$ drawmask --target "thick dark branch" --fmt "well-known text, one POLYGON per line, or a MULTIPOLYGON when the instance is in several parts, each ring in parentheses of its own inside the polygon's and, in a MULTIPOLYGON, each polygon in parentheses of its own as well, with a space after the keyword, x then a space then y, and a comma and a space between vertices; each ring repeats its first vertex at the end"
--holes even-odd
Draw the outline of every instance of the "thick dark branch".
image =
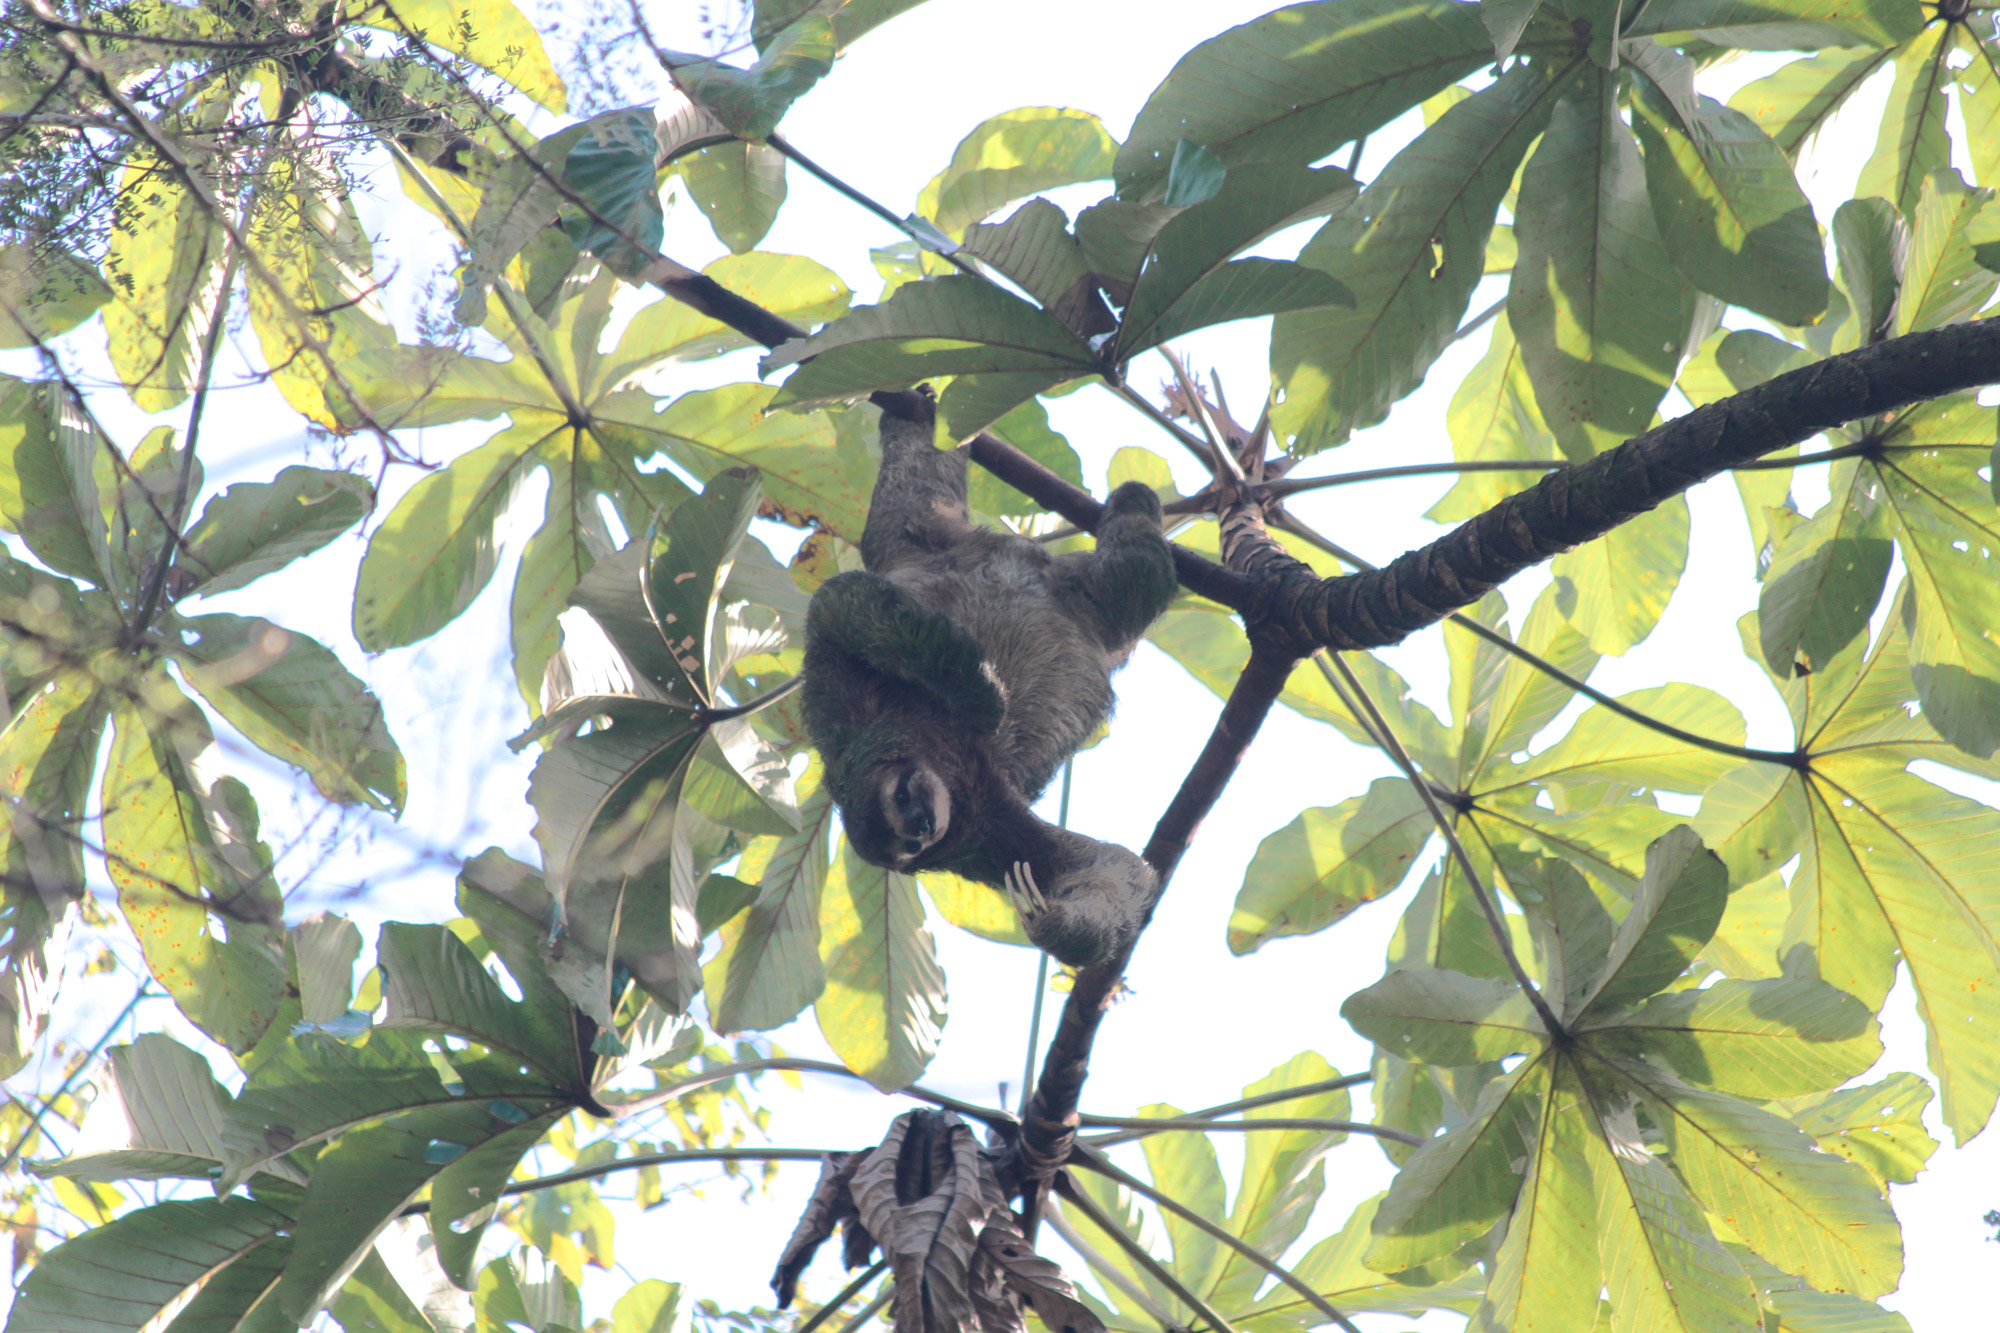
MULTIPOLYGON (((1074 1140, 1077 1108, 1099 1024, 1123 978, 1134 946, 1129 945, 1105 964, 1079 972, 1065 1004, 1023 1122, 1019 1153, 1030 1179, 1045 1181, 1067 1158, 1074 1140)), ((1254 650, 1214 726, 1209 740, 1155 828, 1143 856, 1156 873, 1162 893, 1199 824, 1213 806, 1289 678, 1291 660, 1254 650)), ((1024 1223, 1032 1228, 1038 1201, 1038 1189, 1031 1188, 1024 1223)))
POLYGON ((1896 338, 1802 368, 1682 416, 1580 465, 1555 472, 1430 544, 1372 572, 1321 581, 1304 564, 1265 559, 1256 570, 1265 604, 1245 612, 1251 627, 1265 626, 1291 644, 1350 649, 1392 645, 1477 599, 1526 568, 1609 532, 1710 477, 1845 423, 2000 381, 2000 320, 1978 320, 1896 338))

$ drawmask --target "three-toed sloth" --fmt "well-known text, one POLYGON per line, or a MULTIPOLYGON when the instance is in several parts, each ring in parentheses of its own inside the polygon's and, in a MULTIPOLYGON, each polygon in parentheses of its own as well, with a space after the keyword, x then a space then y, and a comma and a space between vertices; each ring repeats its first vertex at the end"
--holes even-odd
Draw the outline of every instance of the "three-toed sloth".
POLYGON ((803 672, 805 720, 851 844, 867 861, 898 871, 944 870, 1008 891, 1033 942, 1067 965, 1090 966, 1111 958, 1133 935, 1152 899, 1156 877, 1132 851, 1046 823, 1029 809, 1062 765, 1107 719, 1114 701, 1109 678, 1174 595, 1176 579, 1157 496, 1145 485, 1128 481, 1110 495, 1092 554, 1053 555, 1031 539, 978 527, 968 517, 966 450, 940 451, 933 442, 934 401, 926 390, 893 398, 880 423, 882 460, 861 545, 864 569, 828 579, 810 601, 803 672))

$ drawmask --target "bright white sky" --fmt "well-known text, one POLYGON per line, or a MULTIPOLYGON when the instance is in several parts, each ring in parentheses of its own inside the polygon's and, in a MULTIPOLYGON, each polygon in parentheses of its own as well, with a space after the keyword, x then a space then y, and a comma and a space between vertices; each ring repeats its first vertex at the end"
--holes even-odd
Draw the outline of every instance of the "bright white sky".
MULTIPOLYGON (((1341 1000, 1374 978, 1408 890, 1314 937, 1278 942, 1243 960, 1228 955, 1223 928, 1250 855, 1305 804, 1335 804, 1391 769, 1384 759, 1282 709, 1273 715, 1185 860, 1134 963, 1130 996, 1105 1022, 1084 1109, 1116 1115, 1162 1100, 1186 1107, 1222 1101, 1301 1050, 1316 1050, 1342 1071, 1364 1070, 1370 1049, 1337 1015, 1341 1000)), ((900 213, 980 119, 1020 106, 1057 105, 1093 111, 1121 138, 1151 90, 1188 47, 1269 7, 1232 0, 1179 4, 933 0, 863 39, 786 120, 786 135, 802 150, 900 213)), ((528 765, 498 745, 525 720, 510 680, 480 680, 464 670, 503 651, 511 560, 473 610, 430 644, 366 661, 345 625, 357 541, 346 540, 296 573, 218 601, 216 608, 263 614, 318 636, 381 690, 411 767, 412 799, 402 827, 313 872, 309 901, 338 908, 339 890, 408 860, 410 844, 468 856, 493 841, 534 860, 523 790, 528 765)), ((1600 666, 1593 682, 1616 693, 1679 678, 1716 688, 1747 714, 1753 746, 1786 738, 1775 694, 1739 650, 1733 621, 1755 601, 1751 553, 1735 491, 1725 479, 1694 491, 1690 567, 1667 617, 1645 645, 1600 666)), ((1120 710, 1110 739, 1077 760, 1072 826, 1139 846, 1205 738, 1220 701, 1158 651, 1144 646, 1119 680, 1120 710)), ((789 1165, 772 1192, 743 1207, 730 1186, 619 1221, 618 1257, 632 1276, 681 1280, 727 1309, 768 1302, 767 1274, 817 1172, 789 1165)), ((1909 1261, 1902 1291, 1888 1299, 1921 1333, 1951 1327, 1990 1300, 1981 1214, 2000 1202, 2000 1137, 1991 1131, 1963 1150, 1942 1149, 1918 1184, 1894 1192, 1909 1261)), ((993 946, 934 922, 952 993, 943 1050, 923 1082, 963 1098, 990 1101, 1002 1082, 1018 1097, 1035 968, 1032 952, 993 946)), ((867 250, 902 238, 795 170, 788 205, 762 248, 808 254, 836 267, 863 302, 880 292, 867 250)), ((1423 479, 1347 488, 1294 504, 1300 515, 1357 552, 1382 562, 1442 531, 1419 517, 1446 483, 1423 479)), ((1392 419, 1316 465, 1337 471, 1449 457, 1442 419, 1451 391, 1485 345, 1479 336, 1452 350, 1392 419)), ((766 1080, 778 1143, 847 1148, 874 1142, 905 1104, 835 1080, 813 1080, 802 1097, 766 1080)), ((1100 390, 1051 402, 1051 418, 1083 456, 1086 481, 1099 488, 1114 449, 1138 443, 1166 454, 1186 491, 1199 477, 1177 448, 1100 390)), ((300 436, 257 389, 225 395, 225 422, 241 445, 240 478, 212 464, 210 484, 262 475, 296 458, 300 436)), ((1183 343, 1196 367, 1217 367, 1240 417, 1254 417, 1265 373, 1266 320, 1209 331, 1183 343)), ((1808 186, 1823 222, 1847 195, 1879 119, 1880 89, 1834 133, 1808 186)), ((1315 1238, 1390 1179, 1391 1167, 1373 1144, 1358 1138, 1333 1151, 1315 1238)), ((446 249, 408 210, 386 199, 374 215, 384 268, 420 273, 446 249)), ((446 865, 374 900, 381 915, 436 921, 453 915, 446 865)), ((1435 628, 1386 655, 1442 715, 1445 684, 1435 628)), ((1889 1052, 1879 1072, 1923 1068, 1923 1032, 1902 988, 1885 1014, 1889 1052)), ((683 200, 669 211, 666 252, 697 267, 722 252, 697 210, 683 200)), ((655 390, 674 393, 755 375, 754 359, 742 355, 662 376, 655 390)), ((698 50, 692 3, 653 4, 664 43, 698 50)), ((82 982, 100 1014, 78 1028, 88 1038, 130 993, 130 978, 82 982)), ((792 1055, 826 1053, 810 1017, 772 1036, 792 1055)), ((430 434, 424 452, 446 459, 485 436, 480 427, 430 434)), ((1372 175, 1413 130, 1405 125, 1371 140, 1361 174, 1372 175)), ((262 784, 267 831, 300 829, 271 784, 262 784)), ((1716 96, 1771 66, 1760 56, 1716 72, 1716 96)), ((588 1313, 603 1313, 626 1277, 590 1283, 588 1313)), ((825 1297, 840 1280, 824 1255, 807 1285, 825 1297)), ((1531 572, 1506 592, 1524 610, 1544 581, 1531 572)), ((1161 361, 1133 372, 1134 387, 1151 390, 1167 373, 1161 361)), ((416 479, 407 469, 388 478, 383 510, 416 479)), ((1234 1182, 1238 1144, 1220 1135, 1225 1177, 1234 1182)), ((125 411, 114 426, 134 441, 145 422, 125 411)), ((1057 196, 1073 210, 1098 192, 1092 187, 1057 196)), ((1471 303, 1481 309, 1503 290, 1491 279, 1471 303)), ((1456 1316, 1431 1316, 1423 1328, 1456 1328, 1456 1316)), ((166 1005, 145 1010, 149 1026, 168 1021, 166 1005)))

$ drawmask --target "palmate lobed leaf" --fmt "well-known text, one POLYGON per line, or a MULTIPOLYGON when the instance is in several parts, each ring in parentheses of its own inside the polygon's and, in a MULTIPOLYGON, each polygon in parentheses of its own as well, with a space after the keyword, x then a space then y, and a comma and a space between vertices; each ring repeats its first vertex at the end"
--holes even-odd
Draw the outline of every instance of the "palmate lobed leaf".
POLYGON ((1349 997, 1341 1009, 1342 1016, 1366 1037, 1403 1058, 1438 1065, 1472 1065, 1542 1048, 1548 1037, 1527 998, 1512 982, 1495 977, 1476 977, 1445 969, 1396 971, 1349 997))
POLYGON ((1828 1090, 1863 1072, 1879 1058, 1882 1048, 1874 1017, 1862 1002, 1816 978, 1784 977, 1765 980, 1719 980, 1705 988, 1655 995, 1636 1011, 1591 1028, 1593 1048, 1647 1053, 1664 1060, 1684 1079, 1734 1095, 1763 1100, 1828 1090))
POLYGON ((917 199, 917 214, 930 220, 945 237, 956 240, 966 237, 968 227, 998 211, 1009 202, 1058 187, 1109 177, 1117 145, 1094 114, 1069 108, 1023 107, 989 118, 973 129, 956 147, 950 164, 924 187, 917 199))

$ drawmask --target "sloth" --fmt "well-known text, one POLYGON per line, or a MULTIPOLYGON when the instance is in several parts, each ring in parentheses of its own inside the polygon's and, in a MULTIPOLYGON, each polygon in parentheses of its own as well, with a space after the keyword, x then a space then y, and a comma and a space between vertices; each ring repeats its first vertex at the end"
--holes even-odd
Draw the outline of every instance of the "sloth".
POLYGON ((1092 554, 1053 555, 1031 539, 978 527, 968 517, 966 449, 939 450, 933 442, 935 401, 926 385, 914 394, 887 395, 880 430, 882 459, 861 545, 864 568, 828 579, 810 600, 803 670, 804 717, 850 843, 867 862, 898 871, 945 870, 1007 892, 1032 942, 1067 965, 1085 967, 1108 961, 1132 938, 1152 903, 1157 880, 1145 862, 1130 851, 1047 823, 1029 808, 1064 763, 1108 719, 1114 700, 1109 678, 1175 594, 1176 579, 1158 497, 1146 485, 1128 481, 1109 496, 1092 554))

